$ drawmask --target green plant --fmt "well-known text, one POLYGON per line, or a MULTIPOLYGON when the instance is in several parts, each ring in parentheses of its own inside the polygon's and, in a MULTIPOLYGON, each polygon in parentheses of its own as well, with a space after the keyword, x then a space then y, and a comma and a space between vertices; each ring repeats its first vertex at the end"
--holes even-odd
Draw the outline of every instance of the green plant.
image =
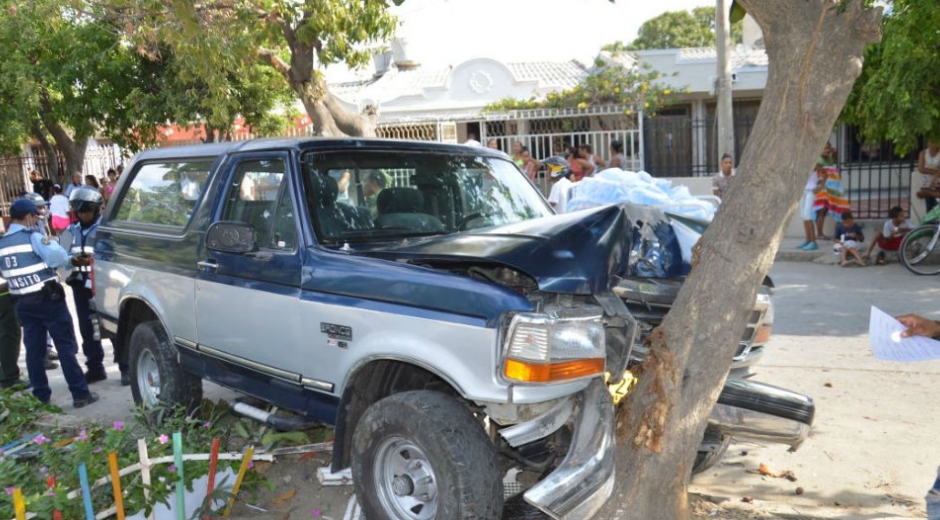
MULTIPOLYGON (((139 462, 137 438, 145 438, 150 460, 173 455, 172 433, 181 432, 183 453, 205 453, 210 451, 213 437, 223 437, 227 432, 227 406, 207 401, 200 408, 200 415, 188 414, 182 408, 164 408, 135 412, 136 425, 114 422, 110 427, 90 426, 78 431, 63 429, 42 433, 29 441, 27 446, 14 453, 0 453, 0 483, 6 492, 0 492, 0 519, 13 517, 12 489, 17 486, 22 489, 28 512, 38 514, 40 518, 50 518, 53 510, 61 510, 65 518, 80 518, 84 516, 80 498, 67 498, 68 491, 80 488, 77 467, 84 462, 90 482, 109 475, 108 453, 116 453, 119 469, 139 462), (55 476, 56 485, 50 489, 46 483, 49 476, 55 476)), ((151 486, 145 486, 138 471, 121 478, 125 510, 132 513, 143 509, 148 514, 157 503, 168 503, 180 475, 174 464, 158 464, 151 467, 151 486)), ((33 423, 42 413, 55 412, 55 408, 39 406, 34 398, 23 393, 0 393, 0 407, 11 411, 0 434, 0 439, 8 443, 35 427, 33 423)), ((193 480, 208 473, 209 461, 185 461, 183 475, 185 487, 191 492, 193 480)), ((92 502, 97 512, 113 504, 112 487, 107 484, 92 491, 92 502)), ((243 489, 250 490, 264 477, 249 471, 243 489)), ((219 460, 216 470, 221 471, 240 462, 219 460)), ((214 496, 223 496, 227 492, 220 483, 214 496)))

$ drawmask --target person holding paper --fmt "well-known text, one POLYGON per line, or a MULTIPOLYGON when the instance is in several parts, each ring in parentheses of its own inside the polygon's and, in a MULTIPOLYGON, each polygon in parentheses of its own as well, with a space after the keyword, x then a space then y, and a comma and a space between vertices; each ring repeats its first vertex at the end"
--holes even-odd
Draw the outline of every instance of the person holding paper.
MULTIPOLYGON (((902 337, 922 336, 940 340, 940 322, 932 320, 913 314, 902 315, 896 319, 908 328, 901 333, 902 337)), ((927 516, 928 520, 940 520, 940 468, 938 468, 938 476, 933 485, 925 497, 927 509, 927 516)))
POLYGON ((896 318, 908 329, 902 332, 902 337, 922 336, 934 339, 940 339, 940 322, 932 320, 913 314, 902 315, 896 318))

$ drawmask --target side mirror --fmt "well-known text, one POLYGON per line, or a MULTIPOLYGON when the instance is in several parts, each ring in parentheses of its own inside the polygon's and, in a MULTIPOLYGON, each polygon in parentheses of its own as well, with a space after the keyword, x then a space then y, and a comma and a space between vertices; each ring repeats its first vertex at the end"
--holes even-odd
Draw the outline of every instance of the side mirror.
POLYGON ((206 240, 206 247, 210 250, 229 253, 248 253, 256 250, 256 235, 253 226, 245 222, 225 221, 220 221, 212 224, 207 231, 206 240))

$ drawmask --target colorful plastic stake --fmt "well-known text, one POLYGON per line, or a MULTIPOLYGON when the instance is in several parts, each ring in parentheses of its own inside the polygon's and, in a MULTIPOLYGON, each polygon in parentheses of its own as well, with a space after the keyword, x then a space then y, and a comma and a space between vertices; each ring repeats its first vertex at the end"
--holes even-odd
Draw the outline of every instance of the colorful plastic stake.
MULTIPOLYGON (((220 439, 216 436, 212 442, 210 458, 210 466, 209 470, 206 496, 207 502, 207 509, 211 509, 212 503, 213 502, 211 497, 214 490, 216 472, 217 468, 218 455, 220 447, 220 439)), ((210 516, 207 514, 203 516, 203 520, 210 520, 210 516)))
MULTIPOLYGON (((47 485, 47 489, 52 490, 54 489, 56 482, 55 475, 49 475, 46 480, 47 485)), ((61 511, 57 510, 53 510, 53 520, 63 520, 61 511)))
POLYGON ((78 468, 84 508, 86 520, 95 520, 95 515, 92 504, 91 496, 91 492, 88 479, 87 470, 85 463, 81 462, 78 468))
POLYGON ((114 498, 116 510, 116 516, 118 520, 125 520, 125 514, 119 472, 119 468, 117 458, 117 454, 114 452, 110 452, 108 456, 114 498))
MULTIPOLYGON (((150 475, 151 465, 145 439, 138 439, 138 447, 140 466, 141 480, 144 486, 143 493, 144 493, 145 501, 149 503, 149 489, 151 485, 151 473, 150 475)), ((155 520, 153 509, 151 509, 151 512, 147 520, 155 520)))
POLYGON ((242 461, 232 492, 225 510, 224 509, 223 517, 228 518, 235 501, 236 497, 254 453, 254 447, 250 446, 244 454, 242 461))
POLYGON ((16 520, 26 520, 25 502, 23 497, 21 488, 18 487, 13 490, 13 497, 15 516, 16 520))
POLYGON ((185 503, 185 490, 183 466, 182 439, 180 432, 175 432, 172 437, 175 462, 178 479, 176 485, 176 506, 177 520, 186 520, 185 503))

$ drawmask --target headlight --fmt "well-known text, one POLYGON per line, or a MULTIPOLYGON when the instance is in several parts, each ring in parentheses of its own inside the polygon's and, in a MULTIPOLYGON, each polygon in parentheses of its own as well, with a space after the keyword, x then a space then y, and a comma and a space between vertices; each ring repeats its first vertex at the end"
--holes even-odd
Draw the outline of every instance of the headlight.
POLYGON ((503 374, 507 379, 529 383, 546 383, 598 376, 604 374, 606 357, 604 325, 601 314, 592 312, 588 313, 573 309, 548 314, 523 313, 514 316, 510 324, 504 347, 505 355, 503 374))

